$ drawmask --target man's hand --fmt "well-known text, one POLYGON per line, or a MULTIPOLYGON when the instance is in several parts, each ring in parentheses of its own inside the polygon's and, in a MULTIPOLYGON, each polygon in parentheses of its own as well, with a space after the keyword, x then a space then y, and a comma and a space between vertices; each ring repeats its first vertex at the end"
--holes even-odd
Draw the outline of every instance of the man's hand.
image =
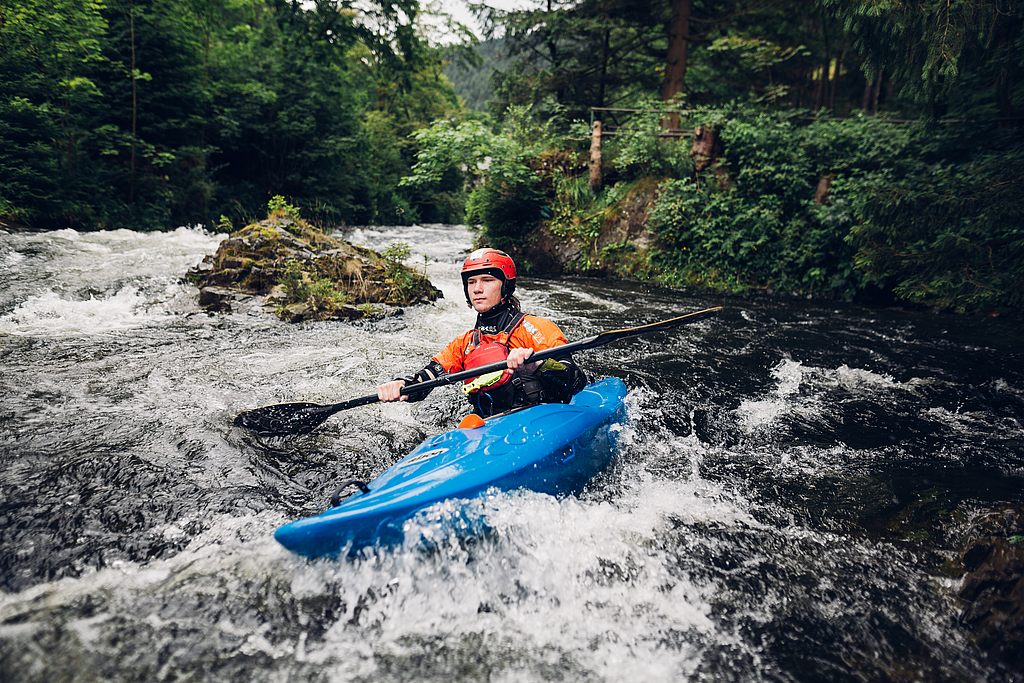
POLYGON ((527 370, 534 371, 541 364, 537 363, 526 364, 525 362, 534 352, 533 348, 521 347, 510 350, 507 360, 508 367, 513 370, 517 370, 525 365, 527 370))
POLYGON ((398 379, 377 386, 377 391, 378 399, 383 402, 404 401, 408 401, 408 396, 400 393, 402 388, 406 385, 406 381, 398 379))

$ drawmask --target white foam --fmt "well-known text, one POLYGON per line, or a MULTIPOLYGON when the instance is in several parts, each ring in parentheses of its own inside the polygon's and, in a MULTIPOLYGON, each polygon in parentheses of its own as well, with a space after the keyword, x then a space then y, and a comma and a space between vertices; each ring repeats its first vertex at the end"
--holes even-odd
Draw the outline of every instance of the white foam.
POLYGON ((993 386, 998 392, 1007 393, 1018 396, 1024 395, 1024 391, 1012 385, 1004 379, 1000 378, 993 382, 993 386))
POLYGON ((110 296, 81 299, 64 298, 53 290, 34 296, 17 306, 14 311, 0 318, 0 333, 25 336, 88 335, 105 333, 139 327, 167 315, 167 311, 142 295, 136 287, 126 286, 110 296))
POLYGON ((550 290, 544 294, 536 296, 544 314, 551 316, 556 315, 567 308, 566 304, 569 303, 569 310, 580 310, 571 302, 581 302, 602 310, 614 312, 623 312, 633 308, 631 304, 592 294, 585 291, 571 283, 567 284, 555 282, 549 282, 550 290))
MULTIPOLYGON (((229 603, 216 611, 215 629, 245 653, 320 665, 328 678, 372 677, 389 657, 419 656, 441 638, 449 649, 481 644, 489 657, 508 649, 516 658, 498 675, 510 681, 538 676, 537 667, 563 666, 565 659, 596 679, 672 680, 694 676, 707 644, 731 640, 711 616, 717 586, 687 575, 662 542, 663 534, 682 525, 759 528, 742 500, 698 476, 664 479, 628 463, 619 476, 624 486, 611 502, 581 498, 559 499, 531 492, 493 493, 473 501, 440 503, 407 527, 409 543, 403 547, 372 552, 362 559, 309 562, 286 553, 269 536, 282 517, 273 513, 216 518, 176 556, 146 564, 126 562, 77 579, 65 579, 0 597, 0 622, 22 620, 27 624, 11 637, 29 638, 37 618, 52 619, 54 611, 73 610, 88 595, 101 611, 162 629, 174 629, 185 616, 159 612, 160 607, 197 592, 224 595, 229 603), (322 636, 275 637, 273 630, 246 620, 254 584, 283 591, 268 600, 290 604, 298 619, 328 627, 322 636), (494 535, 468 547, 432 520, 467 514, 485 515, 494 535), (325 625, 324 599, 345 607, 325 625), (437 550, 425 553, 415 540, 428 535, 437 550)), ((654 456, 697 462, 708 447, 694 436, 644 435, 629 420, 619 431, 623 449, 654 449, 654 456)), ((104 638, 115 625, 98 619, 75 624, 75 635, 86 649, 105 652, 104 638)), ((149 530, 158 538, 179 538, 190 519, 149 530)), ((633 418, 648 410, 642 391, 629 395, 630 413, 633 418)))
MULTIPOLYGON (((399 550, 373 552, 354 562, 295 563, 291 587, 297 599, 329 594, 343 600, 347 610, 318 642, 301 641, 296 658, 327 667, 334 680, 375 675, 374 657, 401 656, 442 635, 448 647, 483 639, 489 651, 500 650, 506 642, 515 653, 535 653, 536 660, 509 666, 500 675, 509 680, 536 677, 535 665, 556 665, 565 656, 599 679, 669 680, 694 675, 706 642, 727 639, 710 615, 715 588, 672 570, 679 563, 667 554, 660 540, 668 526, 713 524, 717 527, 761 528, 742 500, 698 476, 670 479, 659 478, 636 465, 625 465, 625 489, 609 502, 570 497, 563 500, 532 492, 492 493, 472 501, 450 501, 433 506, 406 526, 407 545, 399 550), (485 518, 494 535, 467 550, 452 531, 456 520, 485 518), (424 536, 437 551, 429 555, 416 548, 424 536), (664 645, 665 633, 679 634, 670 648, 664 645)), ((708 447, 695 437, 641 437, 630 419, 619 431, 621 449, 654 449, 659 456, 697 462, 708 447)), ((644 397, 634 393, 628 398, 631 416, 644 409, 644 397)))
POLYGON ((761 399, 744 399, 736 411, 743 429, 749 432, 770 424, 795 409, 792 397, 798 393, 806 369, 800 362, 785 358, 773 369, 772 374, 778 385, 768 397, 761 399))
POLYGON ((151 283, 175 283, 192 267, 197 265, 204 256, 214 251, 224 235, 214 235, 199 229, 182 227, 172 231, 151 233, 122 230, 81 233, 69 229, 38 233, 21 233, 3 237, 3 247, 12 250, 5 259, 14 279, 23 283, 45 282, 47 288, 57 292, 91 291, 112 294, 130 284, 148 291, 151 283), (16 258, 11 262, 11 254, 31 253, 31 258, 16 258))
POLYGON ((396 552, 380 552, 358 562, 308 564, 297 568, 291 587, 297 597, 341 592, 348 610, 317 644, 304 643, 302 660, 331 665, 335 677, 373 674, 374 665, 365 658, 367 649, 377 655, 400 654, 410 642, 443 633, 448 643, 483 634, 487 640, 510 640, 518 651, 571 655, 589 670, 612 681, 630 676, 665 679, 694 670, 696 650, 664 651, 660 643, 665 630, 706 633, 714 630, 706 589, 668 571, 671 565, 656 542, 667 509, 679 509, 679 490, 654 491, 644 488, 621 505, 587 502, 572 498, 561 500, 535 493, 494 494, 469 503, 447 503, 437 506, 424 517, 430 520, 467 505, 484 515, 499 539, 475 548, 471 555, 452 540, 437 536, 438 525, 407 526, 410 539, 427 532, 442 551, 430 556, 409 547, 396 552), (353 632, 352 621, 364 627, 353 632), (377 635, 367 643, 367 632, 377 635))
POLYGON ((915 392, 917 387, 928 382, 917 378, 912 378, 905 382, 898 382, 890 375, 844 365, 831 369, 803 365, 800 361, 785 358, 771 371, 777 387, 762 399, 744 399, 736 411, 740 424, 748 433, 769 426, 788 415, 798 415, 809 417, 821 412, 826 392, 838 389, 848 393, 874 395, 881 391, 900 391, 915 392))
POLYGON ((849 390, 854 390, 866 387, 899 388, 906 388, 901 384, 896 382, 890 375, 883 373, 877 373, 863 369, 851 368, 844 364, 831 373, 834 377, 837 384, 849 390))

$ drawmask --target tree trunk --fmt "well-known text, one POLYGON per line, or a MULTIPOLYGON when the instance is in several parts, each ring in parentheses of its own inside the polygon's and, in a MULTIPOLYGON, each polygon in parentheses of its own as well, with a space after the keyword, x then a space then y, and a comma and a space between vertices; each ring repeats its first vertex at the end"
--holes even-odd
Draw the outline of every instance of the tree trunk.
POLYGON ((874 89, 874 78, 868 78, 865 74, 865 83, 862 95, 861 109, 866 113, 870 112, 873 91, 874 89))
POLYGON ((130 53, 131 104, 131 130, 130 153, 129 200, 129 204, 134 204, 136 166, 137 115, 137 90, 136 67, 135 22, 134 2, 129 7, 130 53))
POLYGON ((821 74, 816 92, 815 103, 815 110, 819 110, 824 107, 828 99, 830 74, 831 56, 831 45, 827 22, 823 14, 820 18, 820 25, 824 48, 824 57, 821 63, 821 74))
POLYGON ((596 192, 600 190, 603 182, 602 177, 602 122, 596 119, 593 123, 589 162, 589 186, 592 191, 596 192))
POLYGON ((1012 90, 1011 83, 1010 71, 1009 67, 1003 67, 998 73, 995 84, 996 98, 999 119, 998 126, 1002 128, 1012 127, 1015 122, 1013 118, 1014 113, 1011 95, 1012 90))
POLYGON ((827 63, 823 63, 820 67, 820 74, 815 85, 814 104, 814 110, 819 110, 823 107, 824 99, 824 95, 828 77, 828 67, 827 63))
POLYGON ((597 106, 601 107, 605 106, 607 73, 610 50, 610 29, 605 28, 603 38, 602 51, 599 81, 599 89, 597 102, 597 106))
POLYGON ((694 132, 693 140, 691 148, 691 156, 694 162, 694 166, 695 172, 699 173, 704 170, 716 160, 719 152, 719 142, 717 132, 714 128, 706 126, 698 126, 694 132))
MULTIPOLYGON (((691 0, 671 0, 672 14, 669 29, 669 44, 666 58, 665 75, 662 92, 662 101, 669 101, 676 95, 684 90, 689 36, 689 23, 691 8, 691 0)), ((679 114, 671 114, 665 119, 664 126, 670 129, 679 128, 679 114)))
POLYGON ((832 77, 830 86, 829 95, 828 107, 834 114, 835 108, 835 101, 838 88, 838 84, 841 74, 843 60, 845 56, 845 49, 840 51, 840 53, 836 60, 834 77, 832 77))
POLYGON ((882 68, 879 68, 874 85, 874 90, 872 95, 871 110, 871 114, 877 114, 878 112, 879 99, 884 72, 882 68))
MULTIPOLYGON (((558 49, 557 41, 554 33, 549 26, 546 33, 545 42, 548 52, 548 56, 551 66, 552 73, 557 73, 560 60, 558 49)), ((560 77, 555 84, 555 89, 556 101, 560 102, 564 101, 564 81, 560 77)), ((547 0, 547 16, 549 21, 555 11, 554 4, 554 0, 547 0)))
POLYGON ((827 204, 829 192, 835 176, 827 174, 820 177, 816 187, 814 200, 817 205, 827 204))

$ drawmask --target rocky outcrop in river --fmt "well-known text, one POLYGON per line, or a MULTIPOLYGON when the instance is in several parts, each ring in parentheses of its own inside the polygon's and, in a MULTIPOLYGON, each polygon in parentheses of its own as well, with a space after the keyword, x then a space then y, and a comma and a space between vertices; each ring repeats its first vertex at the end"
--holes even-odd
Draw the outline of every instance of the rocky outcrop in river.
POLYGON ((375 317, 394 311, 394 307, 434 301, 442 295, 425 276, 405 265, 410 250, 403 244, 392 245, 381 253, 340 240, 319 230, 297 216, 292 208, 286 206, 271 212, 267 218, 231 233, 210 256, 189 273, 189 279, 200 288, 199 304, 210 311, 230 311, 232 306, 257 296, 282 319, 291 322, 310 320, 351 320, 368 316, 375 317))
POLYGON ((975 639, 982 648, 1018 670, 1024 666, 1024 507, 1007 505, 1005 509, 996 510, 982 516, 971 525, 968 542, 960 553, 960 560, 966 572, 960 585, 959 596, 964 604, 960 620, 969 627, 975 639))

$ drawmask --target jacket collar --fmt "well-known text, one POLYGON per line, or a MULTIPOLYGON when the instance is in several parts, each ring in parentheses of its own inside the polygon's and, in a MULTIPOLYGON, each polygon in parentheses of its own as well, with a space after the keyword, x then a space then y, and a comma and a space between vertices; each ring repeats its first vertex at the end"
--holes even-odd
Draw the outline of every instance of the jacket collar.
POLYGON ((507 326, 516 313, 512 309, 507 303, 503 302, 484 313, 478 313, 475 328, 483 334, 496 335, 507 326))

